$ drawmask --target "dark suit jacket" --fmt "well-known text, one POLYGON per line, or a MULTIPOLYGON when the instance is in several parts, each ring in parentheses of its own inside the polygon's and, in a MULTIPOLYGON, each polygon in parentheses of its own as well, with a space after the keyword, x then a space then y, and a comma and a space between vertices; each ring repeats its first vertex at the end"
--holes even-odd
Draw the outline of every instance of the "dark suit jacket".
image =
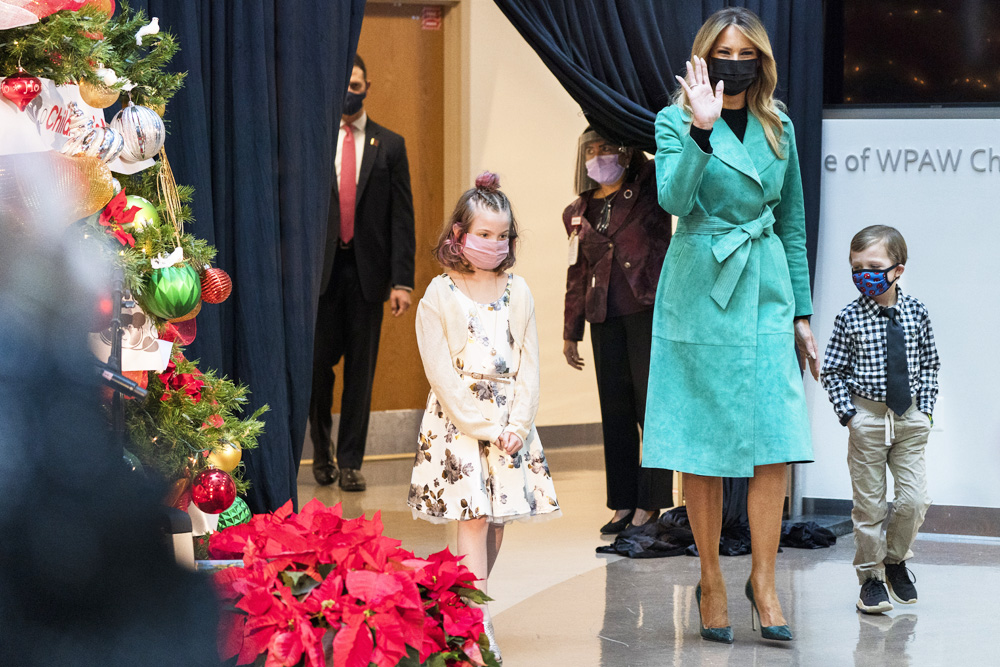
POLYGON ((642 165, 634 179, 623 184, 614 204, 606 233, 599 233, 585 217, 587 206, 594 191, 588 191, 567 207, 562 216, 568 234, 578 230, 580 241, 578 259, 568 270, 564 314, 564 340, 580 341, 583 337, 585 322, 605 322, 607 309, 608 287, 613 262, 618 262, 637 300, 644 305, 653 305, 664 259, 671 237, 671 217, 658 204, 654 162, 648 161, 642 165), (573 217, 581 217, 579 226, 573 226, 573 217))
MULTIPOLYGON (((415 251, 414 214, 406 149, 403 137, 377 124, 369 117, 366 124, 364 146, 357 192, 353 245, 364 299, 372 304, 387 300, 392 286, 414 287, 414 255, 415 251)), ((321 294, 331 287, 329 283, 340 236, 340 206, 336 176, 332 185, 321 294)))

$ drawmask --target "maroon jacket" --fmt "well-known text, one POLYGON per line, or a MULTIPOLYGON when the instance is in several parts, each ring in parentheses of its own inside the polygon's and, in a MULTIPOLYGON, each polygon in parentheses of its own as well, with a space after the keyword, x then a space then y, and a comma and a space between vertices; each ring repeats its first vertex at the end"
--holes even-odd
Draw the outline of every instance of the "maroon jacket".
POLYGON ((624 183, 614 202, 609 227, 605 234, 599 233, 584 216, 593 191, 586 192, 566 208, 563 214, 563 221, 568 234, 578 229, 580 241, 577 262, 568 268, 564 315, 564 340, 582 341, 586 321, 601 323, 606 319, 609 278, 613 262, 617 262, 625 274, 637 300, 652 307, 662 266, 671 236, 671 216, 659 206, 657 199, 655 167, 653 161, 646 161, 633 181, 624 183), (581 218, 579 226, 572 225, 575 217, 581 218))

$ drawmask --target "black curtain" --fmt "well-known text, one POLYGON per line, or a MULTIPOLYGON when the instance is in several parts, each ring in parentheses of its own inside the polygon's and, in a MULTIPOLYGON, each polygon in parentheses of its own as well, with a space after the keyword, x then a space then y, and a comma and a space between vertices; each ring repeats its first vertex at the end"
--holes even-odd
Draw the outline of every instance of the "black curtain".
POLYGON ((787 104, 795 127, 805 199, 808 255, 811 281, 815 274, 820 184, 823 65, 823 23, 822 0, 494 0, 498 6, 579 105, 592 127, 609 139, 655 152, 654 121, 656 113, 666 105, 676 84, 674 75, 683 75, 695 34, 709 15, 727 6, 743 6, 759 15, 770 36, 780 78, 776 96, 787 104))
POLYGON ((217 265, 231 274, 234 285, 232 297, 220 306, 206 306, 197 319, 198 335, 186 355, 249 386, 252 393, 248 411, 267 403, 266 432, 257 450, 243 453, 252 486, 247 501, 253 512, 271 511, 296 496, 298 464, 304 440, 309 398, 314 326, 330 198, 337 125, 363 18, 365 0, 323 0, 284 2, 277 0, 138 0, 129 4, 159 18, 160 27, 176 35, 181 47, 170 68, 189 72, 184 88, 167 106, 168 135, 166 149, 178 182, 196 187, 193 210, 197 223, 189 230, 218 248, 217 265))

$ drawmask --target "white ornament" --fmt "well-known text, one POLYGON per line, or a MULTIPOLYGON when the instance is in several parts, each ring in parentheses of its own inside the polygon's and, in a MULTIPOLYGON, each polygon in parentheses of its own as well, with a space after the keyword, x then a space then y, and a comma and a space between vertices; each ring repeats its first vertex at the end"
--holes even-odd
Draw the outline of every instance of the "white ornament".
POLYGON ((142 37, 149 35, 155 35, 159 33, 158 17, 153 17, 151 22, 137 31, 135 37, 137 46, 142 46, 142 37))
POLYGON ((168 255, 161 254, 156 257, 151 259, 152 268, 157 269, 167 268, 184 261, 183 249, 181 247, 177 247, 168 255))
POLYGON ((106 163, 113 161, 120 155, 124 147, 124 143, 120 134, 109 127, 100 127, 95 125, 93 119, 88 119, 75 102, 70 101, 68 105, 71 118, 67 125, 67 132, 69 139, 59 151, 63 154, 75 157, 84 156, 96 157, 106 163))
POLYGON ((123 137, 125 146, 122 156, 125 161, 135 162, 151 158, 157 154, 162 147, 165 139, 165 127, 162 120, 156 112, 147 107, 134 105, 131 101, 127 107, 118 112, 109 125, 123 137))
POLYGON ((95 74, 99 77, 106 86, 111 86, 118 82, 118 76, 112 69, 103 67, 103 65, 95 69, 95 74))

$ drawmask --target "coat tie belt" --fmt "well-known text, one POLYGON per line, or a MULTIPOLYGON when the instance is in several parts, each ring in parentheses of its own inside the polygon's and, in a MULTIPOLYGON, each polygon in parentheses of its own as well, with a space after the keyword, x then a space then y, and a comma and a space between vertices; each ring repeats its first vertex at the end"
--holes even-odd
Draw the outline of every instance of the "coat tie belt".
POLYGON ((770 207, 765 206, 764 211, 758 218, 739 224, 715 216, 699 215, 690 215, 679 218, 677 225, 677 232, 682 233, 714 236, 712 247, 714 258, 723 266, 711 291, 711 297, 721 308, 726 309, 738 282, 748 262, 753 242, 763 236, 768 236, 772 233, 775 219, 770 207))

